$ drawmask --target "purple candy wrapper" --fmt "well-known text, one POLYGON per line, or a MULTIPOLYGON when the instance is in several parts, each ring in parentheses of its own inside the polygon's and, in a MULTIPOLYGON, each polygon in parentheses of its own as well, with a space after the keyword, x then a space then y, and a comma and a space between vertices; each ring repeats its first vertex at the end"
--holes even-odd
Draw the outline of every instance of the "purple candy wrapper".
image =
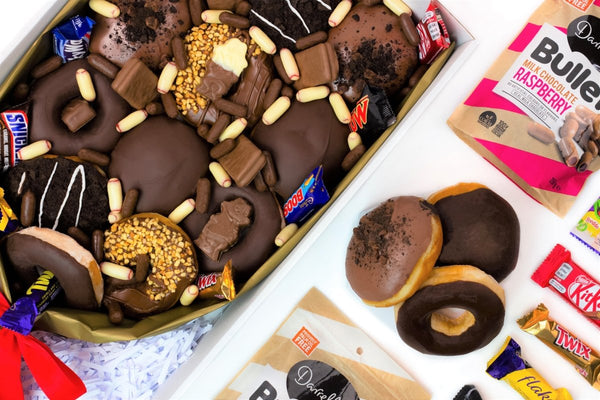
POLYGON ((28 335, 31 331, 38 315, 42 313, 62 289, 57 279, 51 271, 44 271, 36 281, 27 291, 25 296, 17 300, 4 314, 0 316, 0 327, 6 328, 24 335, 28 335))
POLYGON ((330 197, 324 185, 322 176, 323 174, 323 168, 321 164, 313 170, 311 174, 290 198, 286 202, 284 206, 284 217, 287 224, 295 223, 299 223, 306 219, 311 213, 315 211, 328 201, 330 197))
POLYGON ((70 19, 52 30, 54 53, 60 56, 65 63, 74 60, 84 58, 88 52, 89 42, 92 28, 95 23, 90 17, 82 17, 78 15, 70 19))

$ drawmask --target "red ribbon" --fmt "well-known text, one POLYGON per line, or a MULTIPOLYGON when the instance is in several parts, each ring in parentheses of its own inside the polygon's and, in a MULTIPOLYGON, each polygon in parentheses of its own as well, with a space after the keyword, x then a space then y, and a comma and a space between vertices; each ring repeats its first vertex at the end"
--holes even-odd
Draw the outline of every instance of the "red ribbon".
MULTIPOLYGON (((0 400, 20 400, 24 399, 20 373, 21 369, 21 358, 24 359, 37 383, 49 399, 76 399, 86 392, 85 386, 79 377, 52 353, 48 346, 30 335, 25 336, 9 329, 0 327, 0 400)), ((9 305, 5 297, 0 292, 0 316, 8 309, 9 305)))

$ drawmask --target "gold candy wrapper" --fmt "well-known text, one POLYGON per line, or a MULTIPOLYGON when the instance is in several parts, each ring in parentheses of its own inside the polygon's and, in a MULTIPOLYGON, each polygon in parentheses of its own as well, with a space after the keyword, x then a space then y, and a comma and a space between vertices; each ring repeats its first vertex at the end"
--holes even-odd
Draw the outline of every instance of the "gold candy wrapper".
POLYGON ((236 293, 235 284, 233 278, 232 260, 229 260, 224 267, 223 272, 215 272, 208 274, 203 274, 198 277, 197 285, 199 289, 198 299, 225 299, 231 301, 236 297, 236 293))
POLYGON ((549 310, 541 303, 538 307, 517 321, 522 330, 535 336, 574 365, 576 369, 595 389, 600 390, 600 355, 590 347, 574 336, 567 330, 549 317, 549 310))

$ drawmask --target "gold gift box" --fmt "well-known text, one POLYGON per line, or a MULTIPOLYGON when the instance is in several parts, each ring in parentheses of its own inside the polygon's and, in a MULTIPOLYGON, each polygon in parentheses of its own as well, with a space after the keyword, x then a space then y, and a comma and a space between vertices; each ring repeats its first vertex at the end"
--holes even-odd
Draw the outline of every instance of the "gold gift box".
MULTIPOLYGON (((205 300, 196 302, 186 307, 179 305, 168 311, 137 321, 127 319, 118 327, 109 322, 106 312, 95 312, 55 307, 51 307, 44 312, 36 322, 36 329, 58 333, 64 336, 99 343, 112 341, 131 340, 163 333, 216 310, 229 303, 225 301, 205 300)), ((454 42, 450 47, 439 55, 423 77, 403 102, 397 115, 397 119, 367 151, 331 194, 331 200, 301 226, 297 233, 283 246, 276 251, 252 276, 243 286, 234 301, 243 301, 244 294, 268 276, 287 256, 309 231, 318 220, 329 208, 378 150, 437 76, 454 49, 454 42)), ((93 12, 87 7, 88 0, 69 0, 36 40, 0 86, 0 103, 5 99, 15 85, 26 77, 33 66, 51 55, 52 43, 51 29, 68 18, 77 14, 93 16, 93 12)), ((11 299, 6 276, 0 259, 0 290, 11 299)))

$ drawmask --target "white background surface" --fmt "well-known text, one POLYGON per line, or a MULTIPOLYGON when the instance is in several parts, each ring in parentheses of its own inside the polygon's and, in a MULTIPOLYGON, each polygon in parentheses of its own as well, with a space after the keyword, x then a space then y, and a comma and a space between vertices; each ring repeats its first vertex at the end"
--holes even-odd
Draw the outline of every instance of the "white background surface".
MULTIPOLYGON (((576 399, 598 399, 600 395, 583 380, 570 365, 534 337, 521 332, 514 321, 542 301, 548 306, 553 316, 585 342, 600 350, 600 330, 587 321, 555 294, 534 284, 528 277, 557 242, 571 250, 577 262, 600 280, 600 258, 569 236, 568 232, 600 194, 600 174, 595 174, 589 180, 566 218, 559 218, 534 201, 454 135, 445 122, 456 106, 466 98, 492 63, 518 32, 540 1, 494 0, 447 0, 443 2, 476 38, 479 44, 469 59, 444 87, 371 176, 359 176, 358 182, 365 181, 359 191, 329 224, 305 254, 292 253, 284 265, 248 296, 233 303, 213 330, 203 339, 191 360, 165 384, 158 398, 170 398, 174 394, 186 398, 212 398, 225 385, 275 330, 311 286, 317 286, 345 313, 359 325, 414 377, 428 389, 436 400, 449 399, 466 383, 476 384, 484 399, 516 399, 521 398, 506 383, 496 381, 485 374, 486 363, 501 346, 508 334, 512 336, 522 345, 524 357, 555 387, 565 386, 576 399), (503 330, 487 347, 464 356, 446 357, 422 355, 404 344, 396 334, 392 308, 378 309, 366 306, 354 295, 345 278, 344 265, 346 246, 361 214, 390 197, 401 195, 427 196, 440 189, 459 182, 479 182, 485 184, 510 202, 517 213, 521 226, 521 243, 519 260, 515 270, 502 284, 506 294, 506 318, 503 330)), ((8 58, 23 34, 31 29, 31 24, 54 13, 43 0, 26 0, 0 3, 0 55, 8 58)))

